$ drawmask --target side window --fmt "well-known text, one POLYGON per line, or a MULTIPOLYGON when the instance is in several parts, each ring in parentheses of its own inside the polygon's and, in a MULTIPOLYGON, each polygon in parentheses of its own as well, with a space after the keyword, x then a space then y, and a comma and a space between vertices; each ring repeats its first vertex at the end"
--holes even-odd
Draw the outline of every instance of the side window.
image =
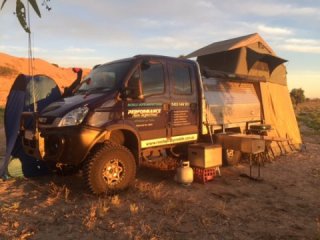
POLYGON ((143 97, 142 96, 142 89, 140 77, 140 72, 138 68, 133 74, 130 79, 127 86, 129 91, 128 94, 131 97, 135 99, 143 97))
POLYGON ((160 63, 151 63, 153 64, 143 65, 142 63, 141 69, 142 81, 143 95, 145 96, 158 94, 162 94, 164 91, 164 72, 163 65, 160 63))
POLYGON ((171 76, 173 81, 174 91, 175 94, 183 95, 187 95, 192 94, 192 84, 191 80, 190 73, 188 66, 180 65, 173 65, 172 68, 172 76, 171 76))

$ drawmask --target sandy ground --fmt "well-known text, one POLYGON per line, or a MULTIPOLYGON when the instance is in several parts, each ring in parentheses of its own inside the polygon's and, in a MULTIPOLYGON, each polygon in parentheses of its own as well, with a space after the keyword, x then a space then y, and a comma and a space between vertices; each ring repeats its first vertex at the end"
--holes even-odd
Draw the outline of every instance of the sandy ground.
MULTIPOLYGON (((175 183, 173 179, 174 172, 163 172, 155 170, 141 170, 133 187, 127 191, 114 196, 93 196, 84 188, 80 173, 73 176, 50 176, 33 179, 11 179, 5 182, 0 180, 0 239, 187 239, 320 239, 320 144, 310 136, 306 140, 306 151, 280 157, 271 163, 267 163, 262 169, 263 181, 257 182, 240 177, 241 173, 248 172, 248 166, 245 162, 237 166, 222 168, 222 176, 205 184, 195 183, 187 187, 175 183)), ((2 147, 4 137, 0 137, 2 147)))

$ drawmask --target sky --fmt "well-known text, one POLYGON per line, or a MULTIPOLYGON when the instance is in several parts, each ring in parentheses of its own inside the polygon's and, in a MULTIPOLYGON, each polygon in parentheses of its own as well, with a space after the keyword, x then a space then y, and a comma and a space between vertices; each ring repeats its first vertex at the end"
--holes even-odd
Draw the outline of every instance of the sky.
MULTIPOLYGON (((320 98, 320 0, 314 0, 209 0, 163 0, 159 1, 141 0, 70 0, 66 1, 58 0, 49 0, 50 12, 41 6, 42 0, 37 0, 42 15, 39 19, 34 11, 30 11, 32 37, 34 56, 65 67, 75 66, 88 67, 118 59, 129 57, 139 54, 154 54, 172 56, 185 55, 211 43, 254 33, 259 33, 280 57, 288 60, 287 67, 289 89, 296 88, 304 89, 306 97, 313 98, 320 98)), ((0 51, 15 56, 28 57, 28 47, 27 35, 21 27, 14 13, 16 0, 8 0, 6 4, 0 13, 0 51)))

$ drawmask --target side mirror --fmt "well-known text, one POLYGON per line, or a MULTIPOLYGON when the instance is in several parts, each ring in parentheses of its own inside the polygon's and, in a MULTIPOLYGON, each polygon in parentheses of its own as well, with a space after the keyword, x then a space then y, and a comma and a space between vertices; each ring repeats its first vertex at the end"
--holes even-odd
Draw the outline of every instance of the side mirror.
POLYGON ((130 94, 130 90, 126 87, 120 90, 120 98, 123 100, 125 100, 129 98, 130 94))
POLYGON ((126 99, 124 98, 139 99, 143 99, 142 81, 141 80, 140 73, 139 69, 133 73, 128 82, 126 87, 121 91, 121 93, 120 97, 126 99))

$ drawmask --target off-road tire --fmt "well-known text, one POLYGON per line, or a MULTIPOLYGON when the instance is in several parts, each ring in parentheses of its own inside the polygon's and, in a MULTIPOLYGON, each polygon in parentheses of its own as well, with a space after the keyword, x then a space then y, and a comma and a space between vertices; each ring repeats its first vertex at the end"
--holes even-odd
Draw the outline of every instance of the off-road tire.
POLYGON ((88 157, 84 166, 84 179, 87 185, 92 193, 97 194, 112 192, 112 193, 120 191, 125 189, 131 185, 134 181, 136 173, 136 165, 135 160, 130 150, 125 147, 111 142, 107 142, 98 146, 92 150, 88 157), (115 166, 120 173, 116 174, 112 174, 114 172, 110 166, 115 166), (113 176, 116 176, 117 180, 112 179, 113 176), (110 173, 111 177, 109 179, 110 173))

